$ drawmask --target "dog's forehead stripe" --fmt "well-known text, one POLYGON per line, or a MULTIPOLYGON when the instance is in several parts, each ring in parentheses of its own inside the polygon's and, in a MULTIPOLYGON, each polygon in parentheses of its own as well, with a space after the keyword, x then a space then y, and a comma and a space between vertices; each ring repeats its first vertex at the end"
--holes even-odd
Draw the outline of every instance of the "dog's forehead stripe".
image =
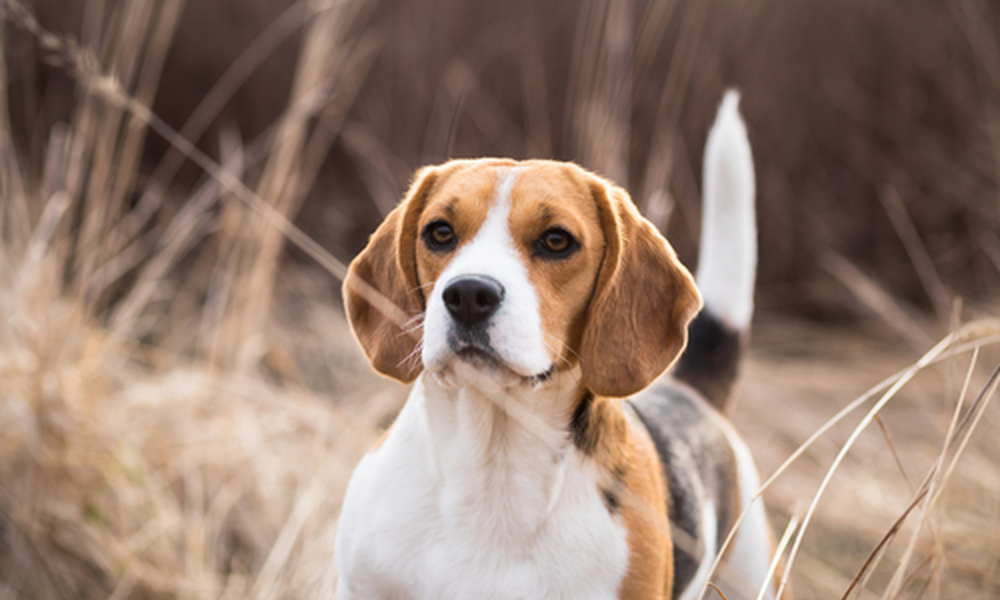
POLYGON ((524 171, 525 167, 514 167, 499 170, 496 192, 492 202, 491 211, 498 209, 502 212, 508 213, 512 203, 512 191, 521 173, 524 171))
POLYGON ((479 241, 480 243, 497 244, 516 253, 515 243, 511 233, 509 220, 513 202, 513 196, 512 191, 520 175, 524 171, 524 167, 509 167, 497 169, 495 192, 489 202, 485 218, 480 228, 472 242, 479 241))

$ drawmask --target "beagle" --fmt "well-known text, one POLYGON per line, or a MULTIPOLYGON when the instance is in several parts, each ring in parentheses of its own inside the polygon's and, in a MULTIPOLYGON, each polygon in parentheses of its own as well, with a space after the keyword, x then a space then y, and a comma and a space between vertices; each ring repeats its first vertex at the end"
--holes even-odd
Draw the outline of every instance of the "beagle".
POLYGON ((753 164, 735 91, 724 100, 706 149, 705 207, 698 285, 654 226, 642 217, 624 190, 573 164, 539 160, 458 160, 419 171, 405 199, 391 212, 350 267, 345 284, 345 307, 354 332, 375 370, 414 387, 391 429, 354 470, 342 505, 336 550, 339 599, 695 599, 712 577, 730 598, 774 598, 774 585, 767 583, 773 541, 761 502, 753 504, 716 572, 710 570, 731 528, 760 488, 748 449, 720 413, 735 377, 740 348, 750 323, 756 258, 753 164), (660 377, 680 357, 672 373, 660 377))

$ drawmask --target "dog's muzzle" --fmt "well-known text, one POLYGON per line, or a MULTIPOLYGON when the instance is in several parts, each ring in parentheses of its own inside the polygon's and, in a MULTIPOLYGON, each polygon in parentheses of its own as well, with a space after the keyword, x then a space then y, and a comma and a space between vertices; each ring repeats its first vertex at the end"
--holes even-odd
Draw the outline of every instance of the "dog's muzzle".
POLYGON ((457 354, 466 358, 477 359, 487 359, 489 363, 499 359, 491 345, 488 330, 490 317, 497 312, 504 299, 504 287, 496 280, 488 276, 470 275, 456 278, 449 282, 442 295, 442 299, 452 320, 448 338, 449 347, 457 354))

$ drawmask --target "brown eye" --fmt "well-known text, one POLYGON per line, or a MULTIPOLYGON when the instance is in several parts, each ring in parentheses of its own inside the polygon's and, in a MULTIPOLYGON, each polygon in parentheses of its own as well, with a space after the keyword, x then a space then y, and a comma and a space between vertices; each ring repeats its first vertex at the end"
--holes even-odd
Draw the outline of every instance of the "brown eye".
POLYGON ((436 243, 442 245, 450 243, 454 237, 454 233, 450 226, 442 224, 437 226, 432 230, 431 235, 436 243))
POLYGON ((425 226, 422 236, 429 249, 436 252, 450 250, 456 246, 456 238, 455 233, 451 225, 443 221, 435 221, 425 226))
POLYGON ((546 249, 552 252, 561 252, 566 250, 569 245, 569 236, 564 232, 556 230, 546 233, 543 238, 546 249))
POLYGON ((560 228, 552 228, 543 233, 541 237, 534 243, 534 254, 540 257, 550 259, 561 259, 570 256, 575 250, 579 248, 579 244, 575 238, 566 231, 560 228))

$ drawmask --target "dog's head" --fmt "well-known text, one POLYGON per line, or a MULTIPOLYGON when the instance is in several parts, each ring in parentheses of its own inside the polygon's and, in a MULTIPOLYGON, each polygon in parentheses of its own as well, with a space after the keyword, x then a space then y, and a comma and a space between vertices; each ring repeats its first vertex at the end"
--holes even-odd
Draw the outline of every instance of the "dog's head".
POLYGON ((345 285, 345 302, 351 325, 376 370, 407 383, 424 370, 445 375, 457 365, 532 385, 546 381, 553 372, 580 367, 583 385, 599 396, 624 397, 643 389, 667 368, 685 346, 687 325, 701 304, 691 276, 664 238, 639 214, 625 191, 574 165, 547 161, 472 160, 456 161, 419 171, 406 197, 374 233, 366 249, 352 262, 345 285), (372 288, 399 307, 414 323, 374 307, 372 288))

